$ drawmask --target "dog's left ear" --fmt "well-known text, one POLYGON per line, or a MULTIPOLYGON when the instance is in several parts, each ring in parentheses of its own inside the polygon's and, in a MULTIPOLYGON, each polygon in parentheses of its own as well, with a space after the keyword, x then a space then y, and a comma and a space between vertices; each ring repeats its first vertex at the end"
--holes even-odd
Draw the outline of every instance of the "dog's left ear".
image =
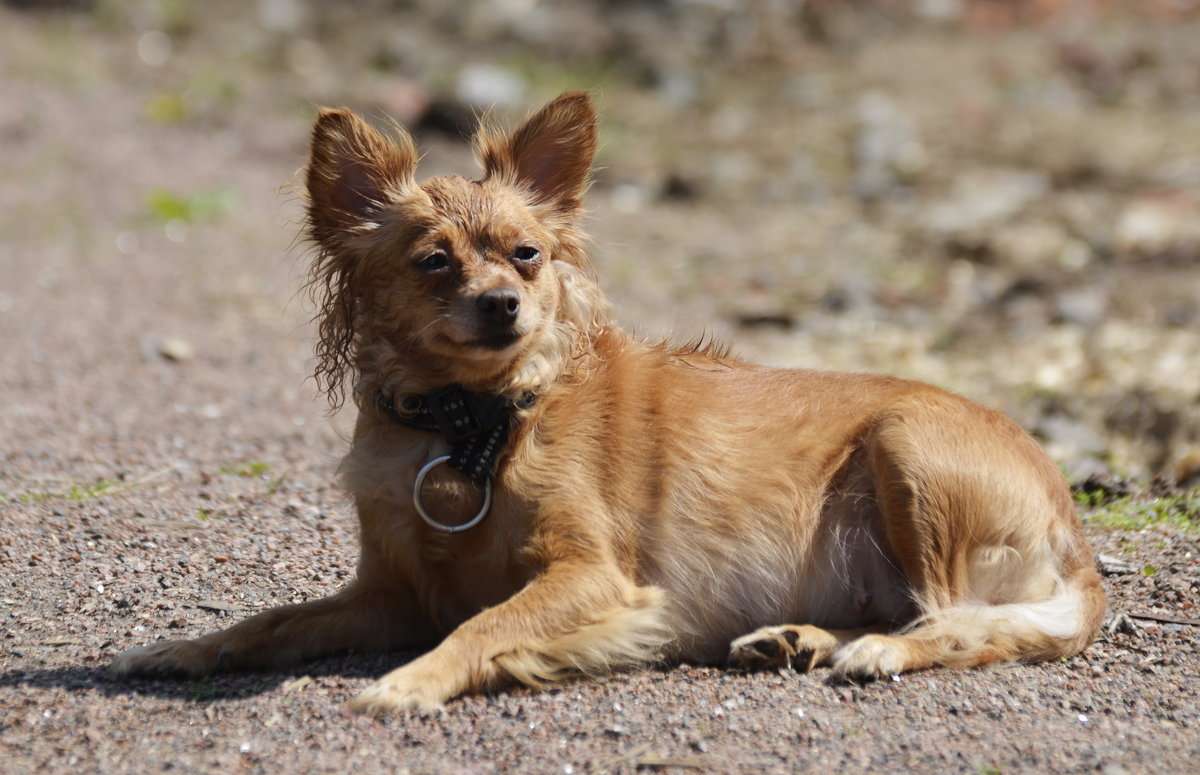
POLYGON ((481 129, 475 140, 485 171, 485 180, 496 179, 524 186, 533 194, 536 202, 550 205, 561 213, 573 213, 580 209, 582 197, 589 185, 591 168, 597 145, 597 115, 586 92, 565 93, 527 119, 511 136, 505 137, 487 129, 481 129))
POLYGON ((387 203, 415 185, 413 178, 418 156, 411 138, 403 129, 396 128, 394 137, 385 137, 348 109, 322 110, 313 128, 310 161, 306 173, 310 234, 317 242, 327 246, 335 242, 342 233, 367 221, 387 203))

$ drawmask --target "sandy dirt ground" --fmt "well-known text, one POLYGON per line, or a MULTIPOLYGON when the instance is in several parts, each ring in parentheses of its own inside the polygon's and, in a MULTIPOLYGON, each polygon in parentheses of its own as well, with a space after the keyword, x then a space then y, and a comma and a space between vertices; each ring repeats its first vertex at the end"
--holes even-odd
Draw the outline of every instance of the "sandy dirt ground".
POLYGON ((0 721, 0 772, 492 773, 771 772, 1200 772, 1200 38, 1200 20, 1180 3, 1118 5, 962 2, 896 4, 579 2, 349 3, 132 1, 0 4, 0 721), (589 201, 597 267, 625 326, 648 336, 714 334, 748 357, 778 365, 884 371, 931 381, 1003 408, 1042 439, 1077 489, 1089 539, 1102 554, 1111 615, 1096 645, 1071 661, 965 672, 929 671, 862 687, 789 671, 747 675, 689 665, 452 702, 441 716, 373 720, 346 713, 344 701, 412 654, 350 655, 275 673, 116 684, 102 674, 116 652, 157 639, 195 636, 272 605, 324 596, 350 578, 357 558, 353 514, 332 479, 352 416, 329 417, 315 393, 297 198, 286 190, 302 163, 315 105, 342 104, 412 126, 427 153, 424 172, 474 173, 461 130, 487 104, 511 119, 566 88, 594 88, 604 114, 602 167, 589 201))

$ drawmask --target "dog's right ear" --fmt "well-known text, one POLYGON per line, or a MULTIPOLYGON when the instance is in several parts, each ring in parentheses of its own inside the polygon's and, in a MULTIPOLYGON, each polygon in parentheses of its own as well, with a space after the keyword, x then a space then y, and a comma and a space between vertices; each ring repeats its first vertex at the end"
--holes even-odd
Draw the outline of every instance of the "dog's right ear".
POLYGON ((324 247, 336 244, 346 231, 371 220, 383 205, 399 196, 405 189, 415 185, 416 150, 410 136, 397 126, 394 138, 386 138, 348 109, 322 110, 313 128, 310 161, 306 171, 310 236, 324 247))
POLYGON ((305 173, 308 204, 307 233, 319 249, 310 271, 309 291, 317 307, 318 340, 315 347, 317 362, 314 375, 320 390, 326 394, 334 411, 343 403, 345 381, 355 373, 352 355, 356 333, 355 305, 360 291, 357 275, 361 268, 353 250, 347 250, 347 241, 375 218, 384 206, 415 187, 416 150, 410 136, 398 127, 393 139, 384 137, 349 110, 323 110, 315 123, 312 134, 310 162, 305 173))

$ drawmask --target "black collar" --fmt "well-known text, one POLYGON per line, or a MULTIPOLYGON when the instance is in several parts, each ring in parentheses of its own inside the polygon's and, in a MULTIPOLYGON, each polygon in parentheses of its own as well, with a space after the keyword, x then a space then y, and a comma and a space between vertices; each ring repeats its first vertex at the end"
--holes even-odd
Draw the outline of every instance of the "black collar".
POLYGON ((425 395, 409 394, 403 396, 397 408, 393 399, 380 391, 375 394, 375 404, 392 422, 425 431, 439 432, 452 447, 447 464, 468 476, 482 487, 494 472, 497 459, 508 438, 512 416, 519 409, 527 409, 536 402, 536 394, 529 392, 514 400, 497 394, 469 391, 458 385, 451 385, 425 395))

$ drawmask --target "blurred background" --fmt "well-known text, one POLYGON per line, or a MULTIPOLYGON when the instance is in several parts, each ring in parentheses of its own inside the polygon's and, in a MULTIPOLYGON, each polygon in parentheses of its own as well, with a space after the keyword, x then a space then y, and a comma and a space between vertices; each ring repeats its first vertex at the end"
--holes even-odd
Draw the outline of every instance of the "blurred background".
POLYGON ((1003 409, 1040 437, 1074 482, 1102 478, 1200 485, 1200 4, 1194 0, 856 0, 348 0, 7 0, 0 5, 0 416, 9 490, 28 488, 32 472, 65 467, 110 476, 115 456, 135 474, 207 438, 270 437, 320 425, 324 407, 312 399, 310 314, 301 289, 308 255, 298 238, 300 203, 287 187, 305 161, 307 134, 318 106, 349 106, 381 124, 393 118, 412 130, 425 153, 422 174, 476 174, 466 137, 484 109, 511 123, 563 90, 592 89, 602 113, 600 167, 589 201, 595 264, 624 326, 646 336, 716 336, 747 358, 776 365, 886 372, 933 382, 1003 409))

